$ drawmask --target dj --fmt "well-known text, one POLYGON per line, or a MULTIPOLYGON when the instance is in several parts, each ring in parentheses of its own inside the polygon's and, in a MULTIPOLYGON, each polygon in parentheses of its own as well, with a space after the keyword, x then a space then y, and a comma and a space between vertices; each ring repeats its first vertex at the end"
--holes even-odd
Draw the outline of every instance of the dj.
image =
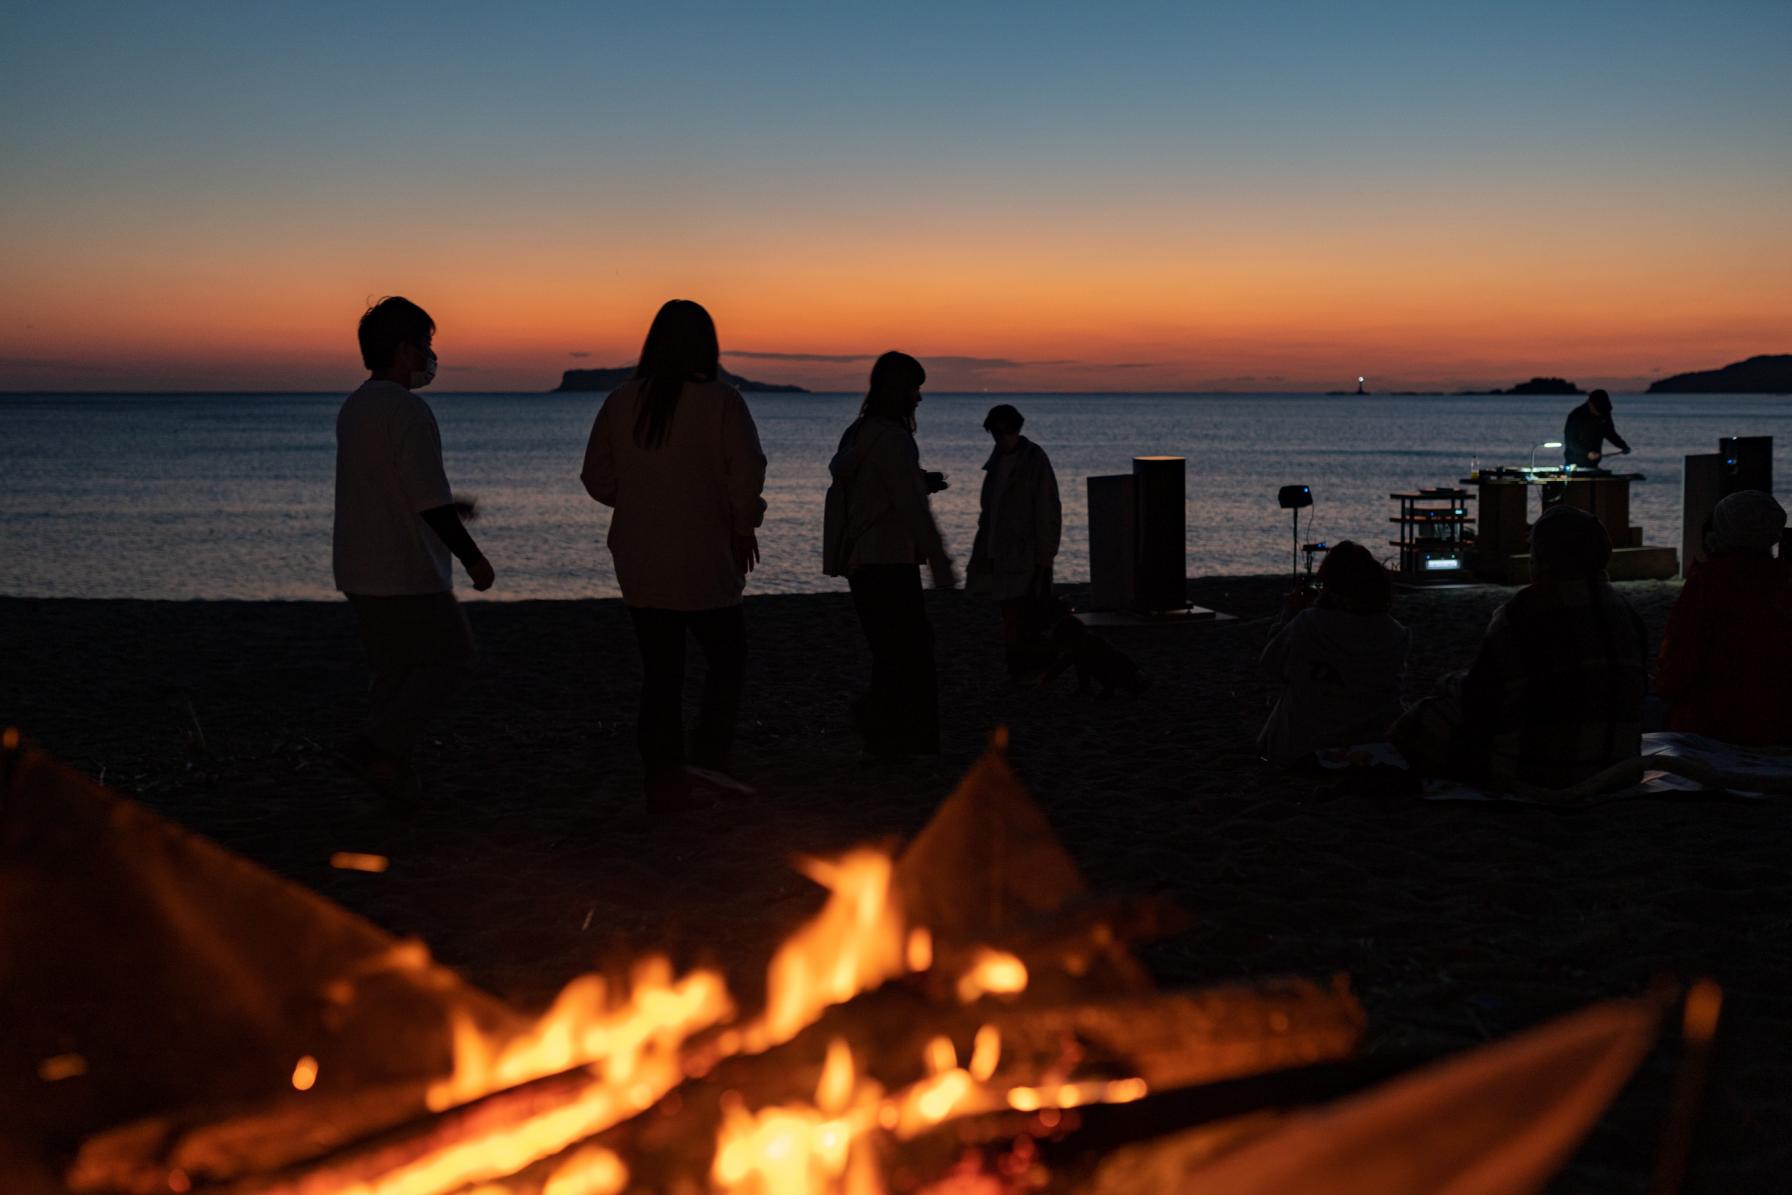
POLYGON ((1616 431, 1612 417, 1612 402, 1604 388, 1590 391, 1586 402, 1572 410, 1567 418, 1562 438, 1566 466, 1578 469, 1600 468, 1603 455, 1603 446, 1608 441, 1623 454, 1630 454, 1631 448, 1616 431))

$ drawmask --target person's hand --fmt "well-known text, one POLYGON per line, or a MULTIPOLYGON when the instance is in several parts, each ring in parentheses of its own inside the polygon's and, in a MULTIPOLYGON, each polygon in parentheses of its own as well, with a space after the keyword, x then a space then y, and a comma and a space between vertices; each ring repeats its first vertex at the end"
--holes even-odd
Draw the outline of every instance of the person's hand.
POLYGON ((930 563, 930 569, 933 585, 936 590, 953 590, 957 588, 958 581, 952 561, 948 558, 943 557, 930 563))
POLYGON ((481 554, 465 565, 475 590, 482 592, 491 589, 495 581, 495 570, 488 560, 481 554))
POLYGON ((1626 446, 1621 449, 1620 450, 1621 455, 1627 455, 1631 454, 1632 450, 1630 447, 1626 446))
POLYGON ((949 488, 949 484, 944 474, 939 472, 927 471, 924 475, 928 492, 930 494, 941 492, 949 488))
POLYGON ((750 531, 737 534, 733 537, 733 550, 736 567, 743 575, 751 572, 760 560, 760 552, 755 532, 750 531))

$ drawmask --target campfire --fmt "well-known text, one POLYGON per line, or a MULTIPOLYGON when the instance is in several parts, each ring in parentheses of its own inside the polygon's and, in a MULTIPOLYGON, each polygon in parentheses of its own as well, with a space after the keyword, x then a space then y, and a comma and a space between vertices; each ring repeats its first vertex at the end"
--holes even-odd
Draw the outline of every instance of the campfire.
MULTIPOLYGON (((1371 1140, 1387 1153, 1410 1117, 1459 1099, 1456 1148, 1515 1148, 1541 1182, 1620 1086, 1652 1041, 1660 1000, 1615 1002, 1494 1049, 1390 1079, 1409 1060, 1355 1059, 1365 1017, 1343 978, 1287 979, 1185 992, 1157 991, 1129 947, 1177 928, 1179 912, 1152 898, 1091 895, 1004 759, 1000 741, 903 851, 865 848, 797 865, 828 894, 819 912, 777 947, 760 990, 734 991, 718 969, 679 971, 662 956, 637 960, 624 975, 575 978, 538 1020, 520 1017, 433 964, 419 945, 393 942, 357 922, 359 962, 322 983, 312 1043, 288 1035, 258 1069, 280 1071, 254 1095, 168 1108, 81 1134, 62 1176, 69 1191, 139 1195, 617 1195, 631 1191, 803 1195, 1173 1189, 1197 1177, 1211 1191, 1302 1190, 1297 1178, 1252 1185, 1291 1159, 1371 1140), (366 1059, 408 1024, 427 1028, 383 1074, 366 1059), (1341 1098, 1323 1114, 1358 1130, 1317 1132, 1322 1114, 1292 1111, 1341 1098), (1509 1097, 1488 1109, 1487 1090, 1509 1097)), ((44 1086, 84 1081, 106 1065, 75 1050, 47 1060, 44 1086)), ((224 854, 161 823, 154 832, 216 857, 224 854)), ((87 784, 81 802, 116 801, 87 784)), ((1362 1190, 1425 1190, 1396 1182, 1362 1190)))

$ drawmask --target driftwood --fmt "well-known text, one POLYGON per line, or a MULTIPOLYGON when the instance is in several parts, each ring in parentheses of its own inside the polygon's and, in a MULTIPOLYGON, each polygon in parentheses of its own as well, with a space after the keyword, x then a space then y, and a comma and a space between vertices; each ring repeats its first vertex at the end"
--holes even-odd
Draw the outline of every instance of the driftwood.
POLYGON ((979 1027, 993 1025, 1002 1039, 1001 1062, 991 1083, 995 1088, 1085 1077, 1143 1078, 1152 1091, 1164 1091, 1344 1057, 1360 1038, 1364 1016, 1344 987, 1289 982, 1163 995, 1140 995, 1046 1007, 986 999, 970 1006, 941 1006, 917 984, 892 984, 830 1011, 791 1042, 760 1055, 720 1058, 713 1066, 714 1034, 695 1040, 689 1069, 705 1070, 643 1116, 633 1106, 604 1108, 604 1083, 583 1067, 486 1096, 437 1115, 419 1115, 352 1142, 313 1127, 311 1141, 328 1143, 322 1153, 297 1158, 290 1129, 299 1124, 301 1104, 189 1129, 171 1141, 139 1129, 107 1135, 89 1144, 71 1175, 71 1187, 80 1192, 166 1192, 173 1184, 220 1195, 312 1195, 403 1168, 458 1142, 586 1105, 588 1128, 559 1154, 530 1167, 506 1186, 524 1191, 538 1185, 587 1140, 614 1150, 642 1175, 701 1177, 712 1154, 725 1097, 755 1108, 812 1100, 830 1041, 846 1040, 859 1071, 893 1091, 924 1077, 926 1044, 937 1036, 949 1038, 962 1061, 979 1027))

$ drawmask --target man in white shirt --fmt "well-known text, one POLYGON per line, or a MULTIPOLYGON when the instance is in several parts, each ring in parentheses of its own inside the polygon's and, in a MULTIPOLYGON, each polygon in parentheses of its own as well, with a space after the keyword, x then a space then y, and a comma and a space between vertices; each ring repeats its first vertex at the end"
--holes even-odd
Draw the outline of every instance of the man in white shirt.
POLYGON ((343 751, 346 766, 392 801, 407 804, 419 795, 412 757, 426 722, 470 676, 475 650, 464 615, 453 595, 450 553, 461 560, 476 590, 490 589, 495 573, 466 530, 444 473, 439 432, 431 407, 413 391, 433 381, 438 363, 431 348, 435 323, 422 308, 401 297, 387 297, 366 310, 357 335, 370 378, 345 400, 338 413, 333 564, 335 583, 355 610, 373 674, 367 726, 343 751))

